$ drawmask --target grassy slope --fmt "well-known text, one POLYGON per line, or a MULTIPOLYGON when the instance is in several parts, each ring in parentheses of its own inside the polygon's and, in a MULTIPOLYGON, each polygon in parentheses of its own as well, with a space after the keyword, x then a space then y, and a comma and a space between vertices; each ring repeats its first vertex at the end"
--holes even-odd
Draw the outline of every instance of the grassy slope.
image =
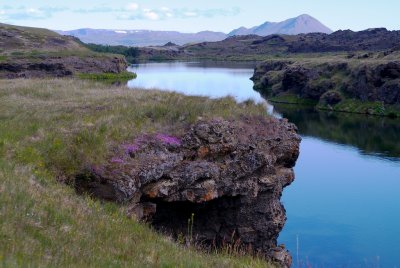
POLYGON ((131 90, 103 85, 89 81, 67 80, 1 80, 0 86, 0 266, 95 267, 265 267, 271 266, 259 259, 233 256, 224 252, 210 254, 200 253, 190 248, 184 248, 155 233, 148 227, 125 217, 125 208, 110 204, 104 204, 83 196, 77 196, 71 188, 56 181, 63 181, 74 174, 88 162, 101 162, 107 155, 107 151, 117 142, 129 139, 142 132, 161 132, 178 134, 180 127, 195 121, 199 117, 236 117, 242 114, 264 114, 264 107, 250 103, 239 105, 229 98, 214 100, 197 97, 186 97, 178 94, 155 91, 131 90))
POLYGON ((2 52, 9 55, 17 55, 20 53, 31 51, 56 52, 62 52, 66 53, 66 51, 84 52, 88 52, 89 50, 71 38, 62 36, 52 31, 46 29, 30 27, 26 27, 3 24, 0 23, 0 30, 8 35, 0 38, 2 52))
POLYGON ((105 53, 98 53, 90 50, 76 40, 70 37, 59 35, 59 34, 47 29, 9 25, 0 23, 0 31, 9 35, 7 36, 0 36, 0 62, 28 61, 31 62, 42 62, 45 58, 70 57, 87 58, 89 57, 107 60, 116 57, 123 57, 120 55, 105 53))

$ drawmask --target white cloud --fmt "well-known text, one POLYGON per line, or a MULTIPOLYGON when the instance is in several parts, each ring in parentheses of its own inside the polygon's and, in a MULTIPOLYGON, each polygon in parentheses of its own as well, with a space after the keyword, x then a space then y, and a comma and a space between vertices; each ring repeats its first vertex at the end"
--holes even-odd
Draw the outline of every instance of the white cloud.
POLYGON ((228 9, 199 9, 177 8, 171 8, 164 6, 157 8, 153 9, 147 8, 139 8, 139 5, 133 5, 132 11, 128 11, 128 9, 122 10, 114 9, 115 12, 117 12, 117 18, 124 20, 155 20, 178 19, 184 19, 199 18, 201 17, 206 18, 210 18, 220 16, 234 16, 240 13, 240 9, 235 7, 228 9))
POLYGON ((129 11, 135 11, 139 9, 139 4, 135 3, 131 3, 127 5, 126 9, 129 11))
POLYGON ((26 12, 29 14, 38 14, 42 13, 38 10, 33 8, 30 8, 26 9, 26 12))
POLYGON ((51 17, 56 13, 61 12, 68 10, 68 8, 62 7, 55 7, 47 6, 35 8, 31 7, 22 6, 14 8, 6 6, 1 9, 0 11, 0 17, 9 20, 27 20, 32 19, 34 20, 47 19, 51 17), (4 11, 7 10, 7 12, 4 11))
POLYGON ((144 12, 143 16, 148 19, 152 20, 156 20, 160 19, 160 17, 156 12, 149 10, 147 11, 143 10, 144 12))

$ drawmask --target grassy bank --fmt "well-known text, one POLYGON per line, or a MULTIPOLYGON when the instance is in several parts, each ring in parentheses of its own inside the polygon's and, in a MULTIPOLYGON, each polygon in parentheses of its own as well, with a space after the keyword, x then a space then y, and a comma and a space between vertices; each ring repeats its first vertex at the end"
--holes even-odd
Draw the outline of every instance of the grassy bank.
POLYGON ((231 98, 213 100, 197 97, 186 97, 179 94, 156 91, 130 90, 124 87, 113 87, 91 81, 69 80, 2 80, 0 86, 0 266, 7 267, 35 266, 46 267, 240 267, 266 267, 271 266, 260 259, 234 256, 225 252, 205 254, 190 248, 185 248, 154 232, 147 226, 136 222, 125 217, 125 208, 110 204, 105 204, 76 194, 74 190, 62 183, 89 163, 101 162, 106 158, 109 151, 116 143, 130 139, 143 132, 158 132, 178 134, 184 126, 195 121, 200 117, 237 117, 243 114, 264 114, 264 106, 248 103, 239 105, 231 98))
POLYGON ((335 105, 320 104, 315 107, 321 110, 324 110, 341 112, 350 113, 365 114, 379 116, 385 116, 395 118, 400 118, 400 107, 397 105, 388 105, 378 101, 374 102, 364 102, 359 100, 353 99, 347 99, 335 105))
POLYGON ((136 79, 137 77, 136 73, 129 72, 125 71, 126 72, 116 73, 101 73, 97 74, 85 73, 81 73, 77 75, 79 79, 84 79, 98 81, 113 83, 114 82, 126 82, 133 79, 136 79))

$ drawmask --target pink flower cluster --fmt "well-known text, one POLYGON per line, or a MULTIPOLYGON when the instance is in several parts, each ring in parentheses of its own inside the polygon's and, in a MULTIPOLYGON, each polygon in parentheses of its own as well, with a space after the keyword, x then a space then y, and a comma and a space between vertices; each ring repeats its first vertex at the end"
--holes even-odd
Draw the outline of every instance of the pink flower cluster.
POLYGON ((163 134, 157 134, 156 137, 158 139, 164 143, 171 145, 181 145, 181 141, 176 137, 170 136, 163 134))
POLYGON ((125 150, 126 154, 130 154, 135 152, 139 150, 140 149, 139 145, 135 144, 126 144, 128 145, 124 145, 123 147, 125 150))

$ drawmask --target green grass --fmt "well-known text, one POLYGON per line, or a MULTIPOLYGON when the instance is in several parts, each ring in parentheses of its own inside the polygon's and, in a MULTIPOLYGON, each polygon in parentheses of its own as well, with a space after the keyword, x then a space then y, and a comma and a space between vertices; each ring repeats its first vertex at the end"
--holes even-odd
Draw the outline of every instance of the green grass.
POLYGON ((249 102, 238 104, 231 98, 212 100, 207 98, 183 96, 179 94, 144 90, 129 90, 124 87, 113 87, 87 80, 0 80, 0 267, 272 267, 261 259, 243 256, 234 256, 223 251, 216 253, 204 253, 176 244, 168 238, 157 234, 148 227, 125 217, 125 208, 109 203, 104 204, 84 196, 77 196, 73 189, 63 183, 89 163, 102 162, 115 144, 133 138, 143 132, 159 132, 179 134, 184 126, 194 122, 200 117, 207 118, 216 117, 229 118, 252 114, 263 115, 266 107, 249 102))
POLYGON ((121 81, 126 81, 131 80, 136 78, 138 76, 134 73, 129 72, 125 71, 127 72, 115 73, 104 73, 98 74, 82 73, 78 74, 78 77, 81 79, 98 80, 103 81, 101 80, 121 81))
POLYGON ((0 27, 8 30, 12 30, 21 31, 26 33, 30 35, 42 37, 52 36, 53 37, 57 37, 60 35, 55 32, 47 29, 41 28, 28 27, 24 26, 19 26, 6 24, 0 23, 0 27))
POLYGON ((388 105, 378 101, 374 102, 370 102, 353 99, 346 99, 333 106, 321 105, 322 104, 317 105, 317 108, 323 110, 330 110, 344 112, 353 113, 366 114, 382 116, 396 117, 400 117, 400 108, 392 105, 388 105))

